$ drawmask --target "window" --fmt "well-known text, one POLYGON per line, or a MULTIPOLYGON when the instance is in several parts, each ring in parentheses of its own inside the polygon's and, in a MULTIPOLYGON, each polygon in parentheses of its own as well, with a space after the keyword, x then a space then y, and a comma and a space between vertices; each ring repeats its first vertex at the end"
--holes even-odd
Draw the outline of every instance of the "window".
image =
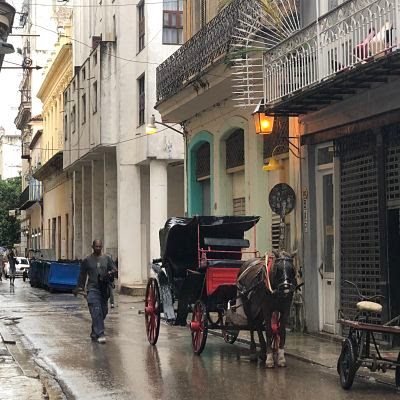
POLYGON ((68 131, 67 133, 68 127, 68 119, 66 113, 64 116, 64 138, 66 142, 68 138, 68 131))
POLYGON ((144 0, 137 6, 138 17, 139 35, 138 34, 139 40, 138 46, 139 48, 139 52, 140 52, 144 49, 145 45, 145 5, 144 0))
POLYGON ((138 79, 139 106, 139 126, 143 125, 145 122, 145 77, 144 75, 138 79))
POLYGON ((97 111, 97 103, 98 99, 97 90, 97 81, 95 81, 92 86, 93 86, 93 103, 92 105, 93 109, 93 113, 94 115, 97 111))
POLYGON ((97 64, 97 53, 96 51, 93 55, 93 63, 95 67, 97 64))
POLYGON ((75 132, 76 116, 76 109, 75 104, 72 108, 70 123, 71 121, 71 130, 73 134, 75 132))
POLYGON ((82 125, 86 123, 86 94, 83 94, 82 97, 82 125))
POLYGON ((183 44, 183 0, 164 0, 163 7, 163 44, 183 44))
POLYGON ((86 79, 86 69, 84 68, 82 68, 82 80, 85 81, 86 79))

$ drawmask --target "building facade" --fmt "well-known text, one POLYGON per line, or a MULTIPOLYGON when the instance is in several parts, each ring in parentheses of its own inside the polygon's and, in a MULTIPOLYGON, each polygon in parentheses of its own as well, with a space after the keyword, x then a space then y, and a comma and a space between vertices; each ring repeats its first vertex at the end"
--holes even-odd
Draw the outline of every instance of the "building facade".
POLYGON ((41 138, 41 165, 33 174, 34 178, 42 182, 43 192, 43 202, 41 247, 54 255, 55 260, 64 259, 72 259, 73 255, 72 216, 72 180, 68 173, 63 170, 63 154, 65 137, 64 130, 64 117, 66 105, 64 101, 64 91, 72 78, 72 45, 69 38, 71 30, 71 13, 57 16, 59 29, 64 31, 65 35, 59 37, 53 56, 49 61, 46 67, 44 80, 36 96, 43 102, 43 132, 41 138))
POLYGON ((350 316, 354 315, 357 296, 353 288, 343 281, 350 280, 358 285, 364 295, 382 295, 383 313, 373 316, 374 322, 383 323, 398 315, 400 304, 397 287, 399 282, 398 261, 400 179, 398 70, 399 62, 398 8, 396 2, 375 0, 344 2, 302 1, 303 27, 283 44, 264 54, 265 113, 276 115, 298 115, 301 138, 301 178, 303 218, 302 229, 304 249, 305 292, 308 328, 314 331, 321 330, 332 333, 340 333, 340 326, 335 322, 338 308, 350 316))
POLYGON ((92 240, 98 238, 104 241, 104 251, 118 259, 120 284, 124 287, 141 286, 147 280, 150 259, 159 257, 158 231, 164 224, 168 216, 183 214, 183 166, 184 148, 181 134, 168 129, 161 129, 158 135, 146 136, 146 125, 154 113, 157 120, 159 115, 153 108, 155 102, 155 70, 157 65, 177 48, 182 40, 182 1, 149 3, 143 2, 125 7, 113 6, 112 2, 97 6, 94 14, 90 8, 74 8, 74 35, 73 65, 75 73, 64 95, 65 110, 64 119, 65 134, 64 169, 73 177, 73 216, 74 258, 81 258, 90 253, 92 240))
MULTIPOLYGON (((271 189, 278 183, 287 183, 298 192, 299 185, 299 160, 289 151, 288 136, 298 136, 297 118, 277 118, 272 135, 257 135, 253 115, 255 106, 236 107, 234 84, 236 37, 242 13, 249 14, 258 1, 243 2, 238 0, 214 2, 192 0, 186 2, 184 7, 185 23, 184 35, 187 40, 179 50, 163 62, 157 69, 157 108, 165 122, 184 124, 186 133, 186 155, 185 206, 187 215, 256 215, 262 217, 256 228, 257 248, 263 253, 277 247, 279 243, 279 216, 272 212, 268 200, 271 189), (279 166, 276 170, 266 171, 262 169, 273 155, 278 159, 279 166)), ((287 248, 301 250, 299 241, 300 215, 297 210, 286 217, 287 248)), ((253 240, 251 232, 249 239, 253 240)))
POLYGON ((15 177, 19 176, 21 172, 21 139, 20 135, 16 134, 6 134, 4 128, 0 127, 0 179, 4 180, 15 177))
POLYGON ((63 13, 64 8, 55 6, 47 7, 42 7, 31 0, 24 0, 22 4, 20 23, 21 32, 28 36, 23 36, 22 49, 22 62, 23 70, 22 78, 19 89, 21 94, 21 99, 17 115, 14 122, 17 128, 21 132, 22 152, 21 156, 22 160, 21 172, 22 182, 22 192, 20 201, 21 241, 21 252, 27 254, 41 248, 42 226, 42 183, 33 177, 33 173, 40 168, 42 155, 41 138, 43 132, 42 103, 36 96, 42 84, 44 77, 44 70, 34 67, 44 67, 51 56, 52 50, 57 39, 57 22, 55 16, 59 13, 63 13), (48 29, 41 29, 44 25, 48 29))

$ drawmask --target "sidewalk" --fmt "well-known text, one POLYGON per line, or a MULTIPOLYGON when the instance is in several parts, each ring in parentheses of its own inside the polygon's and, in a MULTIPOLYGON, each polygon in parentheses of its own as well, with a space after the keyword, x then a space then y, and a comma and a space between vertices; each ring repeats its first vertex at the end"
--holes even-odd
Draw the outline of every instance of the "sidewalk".
POLYGON ((0 400, 18 399, 41 400, 46 398, 43 393, 43 387, 41 382, 38 378, 38 375, 34 377, 27 376, 11 354, 2 340, 0 334, 0 386, 1 390, 0 395, 0 400))

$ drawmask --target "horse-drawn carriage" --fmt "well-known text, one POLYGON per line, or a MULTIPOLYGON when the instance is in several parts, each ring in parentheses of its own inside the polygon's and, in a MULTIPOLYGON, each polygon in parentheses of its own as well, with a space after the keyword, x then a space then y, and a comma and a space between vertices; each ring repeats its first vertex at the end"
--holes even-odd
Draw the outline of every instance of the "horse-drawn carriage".
POLYGON ((208 328, 219 328, 226 332, 224 336, 226 340, 233 343, 236 337, 224 330, 225 319, 229 301, 236 297, 236 279, 245 254, 255 257, 259 255, 256 249, 250 249, 250 241, 244 238, 245 232, 255 227, 260 217, 221 217, 202 216, 191 218, 172 218, 167 221, 164 228, 160 230, 160 237, 161 259, 153 260, 152 269, 152 276, 148 281, 145 300, 145 316, 147 337, 150 343, 154 345, 157 341, 160 325, 160 316, 162 312, 167 320, 176 325, 186 325, 188 312, 192 310, 192 320, 190 324, 193 350, 197 355, 202 352, 206 343, 208 328), (175 311, 174 306, 177 300, 178 305, 175 311))
MULTIPOLYGON (((253 332, 258 331, 261 345, 266 355, 266 343, 263 338, 262 331, 271 331, 276 338, 270 342, 283 346, 284 340, 280 342, 279 337, 283 334, 276 314, 269 315, 268 320, 263 320, 261 306, 269 285, 270 295, 274 294, 274 303, 276 303, 275 294, 282 290, 283 297, 289 297, 289 308, 292 295, 295 289, 292 258, 288 255, 272 255, 261 258, 255 247, 255 227, 260 217, 222 217, 200 216, 191 218, 173 218, 168 220, 160 233, 161 258, 152 261, 152 275, 147 283, 145 302, 145 320, 147 336, 150 344, 155 345, 158 339, 162 312, 166 320, 175 325, 187 325, 188 312, 192 312, 190 327, 193 351, 197 354, 201 353, 205 346, 208 329, 217 329, 222 330, 225 341, 233 344, 241 330, 250 330, 254 353, 255 349, 253 332), (255 320, 249 319, 252 307, 248 306, 248 311, 241 323, 234 319, 228 318, 230 311, 232 316, 237 308, 242 305, 245 310, 251 296, 259 294, 254 313, 255 320), (250 249, 250 242, 245 237, 245 233, 253 228, 254 234, 254 247, 250 249), (271 275, 271 282, 268 273, 274 264, 279 272, 271 275), (279 276, 281 282, 274 287, 274 276, 279 276), (243 277, 240 287, 238 275, 243 277)), ((284 310, 279 310, 280 314, 285 314, 284 310)), ((278 300, 282 304, 286 303, 278 300)))

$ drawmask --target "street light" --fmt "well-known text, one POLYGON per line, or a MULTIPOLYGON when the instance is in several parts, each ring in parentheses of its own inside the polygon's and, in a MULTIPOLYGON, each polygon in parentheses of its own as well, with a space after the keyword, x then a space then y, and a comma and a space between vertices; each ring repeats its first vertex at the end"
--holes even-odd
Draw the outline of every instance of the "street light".
POLYGON ((181 131, 165 123, 158 121, 156 121, 154 114, 151 117, 149 122, 146 127, 146 134, 150 135, 155 134, 158 132, 156 124, 162 125, 184 136, 184 132, 181 131))
POLYGON ((277 145, 273 150, 267 164, 263 166, 263 170, 266 171, 272 171, 284 169, 279 160, 275 157, 274 156, 275 151, 279 148, 282 147, 286 147, 283 145, 277 145))
POLYGON ((274 121, 274 117, 266 115, 263 111, 261 101, 256 108, 253 113, 253 115, 255 126, 256 134, 271 134, 273 131, 274 121))

